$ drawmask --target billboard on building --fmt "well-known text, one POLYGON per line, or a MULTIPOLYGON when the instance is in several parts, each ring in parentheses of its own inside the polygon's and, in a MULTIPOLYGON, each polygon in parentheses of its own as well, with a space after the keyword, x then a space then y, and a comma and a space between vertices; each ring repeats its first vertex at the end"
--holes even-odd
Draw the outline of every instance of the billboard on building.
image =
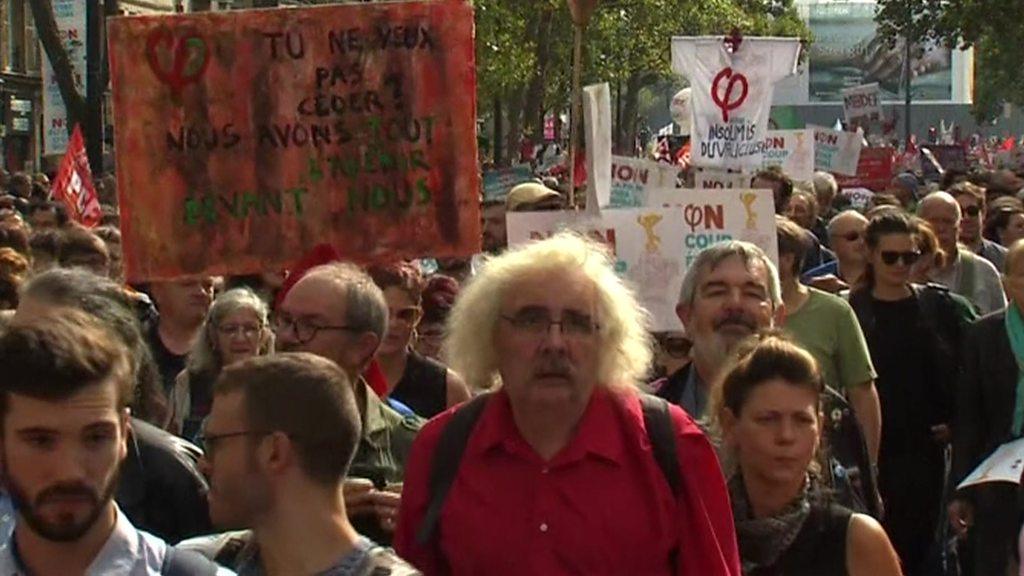
MULTIPOLYGON (((841 104, 843 90, 871 83, 878 83, 882 102, 900 102, 904 101, 903 77, 907 50, 902 41, 891 47, 879 36, 875 19, 878 3, 873 0, 796 0, 797 9, 811 30, 814 39, 797 75, 776 85, 774 105, 826 104, 841 104)), ((972 51, 952 50, 933 40, 911 46, 911 93, 915 102, 968 104, 972 101, 973 57, 972 51)))
MULTIPOLYGON (((51 0, 56 23, 73 69, 76 88, 84 97, 86 88, 86 3, 80 0, 51 0)), ((67 110, 59 89, 54 71, 49 59, 43 50, 42 66, 43 78, 43 151, 45 155, 63 154, 68 146, 69 132, 67 110)))

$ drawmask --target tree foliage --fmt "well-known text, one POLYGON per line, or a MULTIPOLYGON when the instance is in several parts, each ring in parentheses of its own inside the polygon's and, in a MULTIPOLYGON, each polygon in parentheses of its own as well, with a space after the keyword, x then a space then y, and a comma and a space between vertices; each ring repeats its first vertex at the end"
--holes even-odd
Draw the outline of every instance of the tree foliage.
MULTIPOLYGON (((621 95, 622 121, 616 138, 620 143, 629 142, 636 130, 636 119, 641 90, 672 77, 670 50, 671 36, 711 35, 726 34, 735 28, 750 36, 799 36, 809 40, 809 32, 792 5, 792 0, 603 0, 586 30, 583 72, 584 83, 607 82, 621 95)), ((482 115, 493 115, 495 102, 500 100, 507 127, 506 149, 514 150, 523 133, 540 134, 545 113, 565 111, 570 107, 573 30, 565 0, 476 0, 478 100, 482 115)))
POLYGON ((1024 0, 880 0, 877 18, 881 32, 891 38, 905 34, 909 21, 912 38, 934 38, 952 47, 974 47, 976 67, 975 115, 981 118, 993 116, 1004 101, 1024 105, 1024 75, 1019 73, 1024 56, 1024 0))

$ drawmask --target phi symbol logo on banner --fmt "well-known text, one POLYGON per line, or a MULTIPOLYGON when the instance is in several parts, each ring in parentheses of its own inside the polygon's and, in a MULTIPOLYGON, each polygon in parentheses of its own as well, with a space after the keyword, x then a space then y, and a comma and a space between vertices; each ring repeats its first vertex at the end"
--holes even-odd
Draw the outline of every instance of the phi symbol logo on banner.
POLYGON ((749 89, 748 81, 745 76, 739 73, 734 74, 731 67, 726 67, 715 76, 712 83, 711 91, 711 95, 714 102, 722 111, 723 122, 729 122, 729 112, 736 109, 744 103, 748 95, 749 89), (725 89, 724 95, 720 93, 720 86, 723 80, 728 80, 725 89), (736 98, 733 98, 735 87, 740 86, 740 92, 736 98))

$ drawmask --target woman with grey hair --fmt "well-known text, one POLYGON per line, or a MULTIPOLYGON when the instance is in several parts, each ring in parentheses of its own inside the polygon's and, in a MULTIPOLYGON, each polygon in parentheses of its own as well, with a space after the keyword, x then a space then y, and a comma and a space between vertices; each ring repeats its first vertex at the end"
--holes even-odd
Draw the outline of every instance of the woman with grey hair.
POLYGON ((167 430, 191 441, 196 441, 202 422, 209 413, 212 401, 213 386, 223 368, 250 357, 271 353, 273 346, 273 335, 269 328, 267 304, 248 288, 237 288, 226 291, 216 298, 211 307, 189 355, 185 369, 177 376, 170 398, 171 412, 167 430))

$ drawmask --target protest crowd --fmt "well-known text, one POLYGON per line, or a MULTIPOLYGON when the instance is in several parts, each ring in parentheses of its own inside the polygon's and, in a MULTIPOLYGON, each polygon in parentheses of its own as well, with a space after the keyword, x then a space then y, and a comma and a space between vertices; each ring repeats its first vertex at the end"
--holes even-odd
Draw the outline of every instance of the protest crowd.
MULTIPOLYGON (((891 173, 872 188, 819 168, 797 177, 778 165, 730 175, 740 183, 712 191, 741 201, 749 229, 768 223, 760 242, 726 235, 692 248, 666 301, 649 306, 660 277, 623 275, 626 239, 562 225, 524 239, 523 222, 568 222, 607 200, 594 190, 594 149, 580 155, 571 175, 555 144, 524 148, 519 159, 530 174, 492 194, 471 173, 473 254, 442 250, 406 258, 364 257, 376 248, 343 249, 329 239, 307 237, 285 266, 236 265, 222 241, 175 246, 174 236, 151 253, 135 251, 147 235, 122 173, 92 176, 91 217, 68 201, 59 174, 0 173, 0 575, 451 575, 998 576, 1021 573, 1024 509, 1018 441, 1024 434, 1024 170, 995 167, 997 152, 1022 153, 1016 141, 945 142, 964 150, 965 166, 945 167, 914 141, 893 145, 848 129, 888 157, 891 173), (141 273, 152 254, 169 252, 186 264, 203 245, 201 273, 141 273), (988 481, 1001 461, 1016 456, 1016 480, 988 481)), ((655 136, 637 147, 643 161, 667 171, 669 193, 684 195, 702 187, 698 145, 655 136)), ((666 212, 635 216, 625 219, 647 232, 640 267, 677 237, 653 232, 666 212)), ((715 210, 693 211, 686 207, 689 232, 714 223, 715 210)), ((687 71, 703 49, 696 42, 680 49, 687 71)), ((213 208, 183 218, 214 221, 213 208)))

